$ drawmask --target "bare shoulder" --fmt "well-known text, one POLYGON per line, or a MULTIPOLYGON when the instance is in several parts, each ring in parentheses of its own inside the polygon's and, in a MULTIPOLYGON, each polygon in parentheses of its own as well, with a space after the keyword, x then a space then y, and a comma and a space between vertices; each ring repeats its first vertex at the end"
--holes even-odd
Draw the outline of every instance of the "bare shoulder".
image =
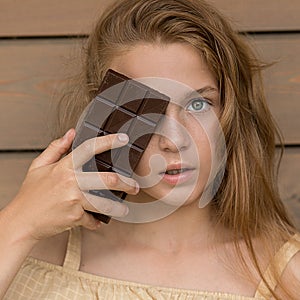
POLYGON ((29 256, 54 264, 58 265, 62 265, 63 263, 67 247, 69 233, 70 232, 66 231, 64 232, 56 235, 42 240, 37 243, 30 253, 29 256))

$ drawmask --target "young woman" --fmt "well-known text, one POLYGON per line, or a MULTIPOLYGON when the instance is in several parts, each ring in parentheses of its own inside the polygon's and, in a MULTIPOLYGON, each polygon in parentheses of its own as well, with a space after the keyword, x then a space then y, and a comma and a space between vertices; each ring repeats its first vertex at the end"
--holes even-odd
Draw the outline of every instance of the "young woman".
MULTIPOLYGON (((263 94, 260 71, 263 67, 239 35, 234 32, 226 20, 207 3, 201 0, 123 0, 108 9, 96 25, 88 40, 84 70, 76 83, 60 102, 57 135, 72 127, 64 136, 53 141, 42 154, 33 161, 18 194, 0 214, 1 246, 1 295, 8 299, 300 299, 300 238, 288 217, 278 194, 276 183, 274 149, 276 130, 263 94), (160 155, 166 163, 164 170, 182 168, 184 162, 189 165, 190 178, 197 178, 194 187, 187 181, 175 184, 163 179, 148 188, 138 187, 138 180, 111 173, 79 173, 73 162, 74 154, 82 165, 97 153, 126 145, 128 138, 125 134, 113 134, 88 140, 68 154, 76 133, 74 129, 81 113, 96 95, 99 86, 108 68, 132 78, 158 78, 172 81, 196 91, 201 95, 195 99, 174 99, 168 106, 165 114, 171 121, 160 124, 163 134, 154 134, 136 170, 137 176, 158 176, 162 169, 150 159, 154 155, 160 155), (163 218, 142 223, 122 222, 121 218, 131 213, 126 204, 91 195, 97 209, 87 199, 86 190, 106 188, 128 192, 126 201, 133 203, 146 203, 162 199, 172 191, 188 195, 182 204, 163 218), (224 134, 227 159, 224 175, 218 190, 211 201, 199 208, 199 200, 204 192, 209 172, 211 144, 204 129, 197 121, 211 113, 216 116, 224 134), (97 211, 113 217, 108 225, 101 224, 85 210, 97 211), (200 164, 193 165, 194 159, 187 154, 196 152, 200 156, 200 164)), ((175 205, 170 198, 168 205, 175 205)))

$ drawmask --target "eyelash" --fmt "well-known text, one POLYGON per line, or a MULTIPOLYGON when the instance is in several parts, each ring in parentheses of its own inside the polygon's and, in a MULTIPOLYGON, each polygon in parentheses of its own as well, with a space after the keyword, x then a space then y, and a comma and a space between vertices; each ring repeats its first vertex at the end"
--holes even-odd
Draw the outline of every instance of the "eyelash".
POLYGON ((196 112, 196 113, 198 112, 203 113, 209 110, 212 105, 209 101, 203 98, 195 98, 191 100, 190 100, 188 104, 186 109, 188 110, 188 108, 192 105, 193 105, 194 102, 198 101, 205 105, 206 105, 210 106, 208 107, 203 110, 201 106, 201 110, 191 110, 192 112, 196 112))

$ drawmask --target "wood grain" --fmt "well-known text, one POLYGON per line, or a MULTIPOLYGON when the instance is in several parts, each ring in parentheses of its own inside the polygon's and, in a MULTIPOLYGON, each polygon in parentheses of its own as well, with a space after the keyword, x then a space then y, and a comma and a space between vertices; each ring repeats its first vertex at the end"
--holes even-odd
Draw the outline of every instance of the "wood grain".
POLYGON ((274 62, 275 64, 264 72, 267 99, 272 113, 277 121, 283 133, 286 144, 300 144, 300 65, 300 35, 296 34, 287 34, 283 35, 260 35, 255 37, 255 45, 261 58, 267 62, 274 62))
MULTIPOLYGON (((1 128, 0 139, 0 149, 34 149, 45 148, 50 140, 49 130, 52 125, 53 108, 56 102, 56 92, 60 85, 64 81, 68 68, 72 69, 74 64, 80 63, 72 59, 72 53, 76 52, 74 40, 52 40, 36 40, 0 41, 0 58, 1 62, 0 77, 0 124, 1 128)), ((75 41, 79 44, 79 39, 75 41)))
POLYGON ((289 212, 296 224, 298 229, 300 230, 300 187, 299 183, 300 173, 300 148, 289 148, 284 150, 285 151, 281 165, 279 175, 279 185, 280 193, 289 212))
MULTIPOLYGON (((0 41, 0 125, 1 129, 0 136, 0 149, 41 149, 46 147, 50 141, 50 130, 53 124, 53 110, 58 96, 56 92, 68 73, 75 70, 80 61, 77 56, 84 39, 44 39, 30 40, 0 41)), ((269 105, 284 135, 286 144, 300 144, 300 120, 299 116, 300 108, 300 103, 299 99, 300 93, 300 34, 293 35, 257 36, 252 42, 257 45, 264 60, 269 61, 280 60, 276 65, 267 70, 265 76, 269 105)))
MULTIPOLYGON (((101 13, 105 7, 115 0, 87 0, 83 1, 79 0, 45 0, 41 1, 37 0, 0 0, 0 36, 47 36, 89 34, 91 26, 101 13)), ((239 30, 244 31, 267 31, 300 30, 300 2, 297 0, 250 0, 209 0, 234 22, 239 30)))
POLYGON ((211 0, 209 1, 217 7, 217 8, 232 20, 238 30, 243 31, 277 31, 300 30, 300 2, 297 0, 254 0, 211 0))
MULTIPOLYGON (((279 185, 282 199, 300 231, 300 188, 299 184, 300 172, 300 148, 295 148, 293 149, 286 149, 280 170, 279 185)), ((31 161, 39 154, 36 153, 1 153, 0 158, 1 171, 0 174, 0 208, 5 206, 16 194, 24 178, 31 161)))
POLYGON ((17 193, 24 179, 31 162, 34 158, 38 156, 38 153, 0 153, 0 163, 1 167, 0 176, 0 207, 3 207, 13 199, 17 193))
POLYGON ((25 0, 27 1, 19 0, 0 0, 0 36, 4 37, 11 36, 19 37, 20 36, 47 36, 87 34, 91 29, 91 27, 96 18, 100 15, 104 8, 114 1, 112 0, 71 0, 25 0))

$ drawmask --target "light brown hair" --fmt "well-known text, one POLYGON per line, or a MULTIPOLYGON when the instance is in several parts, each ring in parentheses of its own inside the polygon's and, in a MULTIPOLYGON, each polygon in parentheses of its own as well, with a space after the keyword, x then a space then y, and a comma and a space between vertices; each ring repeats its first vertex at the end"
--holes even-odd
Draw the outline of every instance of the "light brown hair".
MULTIPOLYGON (((278 192, 277 183, 277 172, 275 156, 275 139, 281 141, 280 135, 275 125, 266 103, 261 77, 261 70, 266 66, 259 61, 243 37, 234 31, 228 22, 219 12, 206 2, 201 0, 120 0, 107 10, 97 23, 87 42, 84 68, 74 85, 59 102, 56 125, 56 136, 61 136, 69 127, 75 127, 78 117, 89 102, 93 99, 112 58, 141 42, 152 43, 171 43, 175 42, 188 43, 197 49, 217 79, 221 96, 222 111, 220 121, 224 133, 228 155, 225 175, 213 202, 217 222, 233 232, 237 252, 245 268, 247 268, 238 240, 242 238, 254 265, 261 278, 269 285, 263 274, 253 242, 253 238, 259 238, 265 246, 271 258, 283 242, 287 241, 296 231, 287 214, 278 192)), ((274 292, 270 291, 275 298, 280 299, 274 292)), ((273 271, 276 275, 276 265, 273 271)))

